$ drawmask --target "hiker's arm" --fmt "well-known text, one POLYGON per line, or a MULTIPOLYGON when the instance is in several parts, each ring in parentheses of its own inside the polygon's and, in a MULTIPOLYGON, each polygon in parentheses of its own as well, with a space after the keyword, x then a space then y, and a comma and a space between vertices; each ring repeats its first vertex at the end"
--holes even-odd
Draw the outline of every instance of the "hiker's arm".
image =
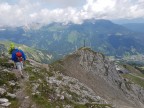
POLYGON ((15 61, 13 60, 15 60, 15 56, 13 52, 11 58, 11 60, 15 61))
POLYGON ((24 52, 22 51, 21 50, 24 61, 26 60, 26 56, 24 52))

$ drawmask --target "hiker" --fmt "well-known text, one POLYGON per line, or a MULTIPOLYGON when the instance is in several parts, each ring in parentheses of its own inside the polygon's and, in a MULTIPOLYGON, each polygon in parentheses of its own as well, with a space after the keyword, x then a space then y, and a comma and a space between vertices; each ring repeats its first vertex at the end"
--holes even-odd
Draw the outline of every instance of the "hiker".
POLYGON ((21 75, 21 78, 25 78, 24 77, 22 70, 23 68, 23 64, 26 59, 26 57, 23 51, 19 49, 15 48, 14 44, 12 42, 10 45, 9 54, 13 54, 12 55, 11 59, 14 61, 16 68, 16 70, 17 68, 21 75))

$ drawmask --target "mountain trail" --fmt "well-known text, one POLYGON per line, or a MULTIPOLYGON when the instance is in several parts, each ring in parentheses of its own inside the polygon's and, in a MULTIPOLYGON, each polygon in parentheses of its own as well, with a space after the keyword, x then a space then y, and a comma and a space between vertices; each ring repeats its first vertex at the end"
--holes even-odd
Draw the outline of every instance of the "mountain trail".
POLYGON ((20 87, 21 88, 17 90, 16 93, 16 98, 17 98, 20 105, 20 107, 18 108, 31 108, 29 107, 34 108, 36 108, 36 104, 35 106, 30 98, 30 95, 29 97, 26 90, 28 89, 27 86, 28 88, 27 83, 29 80, 29 74, 28 76, 27 72, 23 71, 24 76, 23 80, 20 76, 20 73, 15 69, 13 69, 13 73, 15 73, 15 74, 18 79, 18 83, 20 87))

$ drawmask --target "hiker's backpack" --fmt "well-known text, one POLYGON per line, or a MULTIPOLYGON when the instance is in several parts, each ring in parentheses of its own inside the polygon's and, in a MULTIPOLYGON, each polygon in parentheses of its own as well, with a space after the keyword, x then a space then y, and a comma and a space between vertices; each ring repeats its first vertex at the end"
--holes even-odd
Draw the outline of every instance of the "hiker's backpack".
POLYGON ((19 51, 17 52, 16 53, 16 57, 19 62, 23 61, 22 53, 19 51))

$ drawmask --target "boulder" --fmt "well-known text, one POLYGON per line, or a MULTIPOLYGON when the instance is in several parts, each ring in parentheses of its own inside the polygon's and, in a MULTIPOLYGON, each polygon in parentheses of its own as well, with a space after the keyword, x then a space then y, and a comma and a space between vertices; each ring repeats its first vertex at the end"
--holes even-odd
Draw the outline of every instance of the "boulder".
POLYGON ((6 102, 6 103, 1 104, 1 106, 8 107, 11 103, 10 102, 6 102))
POLYGON ((9 100, 5 98, 0 98, 0 104, 2 104, 8 102, 9 100))
POLYGON ((0 95, 4 95, 2 94, 6 93, 6 90, 2 88, 0 88, 0 95))
POLYGON ((7 93, 7 97, 8 96, 11 98, 16 98, 16 95, 15 94, 7 93))

